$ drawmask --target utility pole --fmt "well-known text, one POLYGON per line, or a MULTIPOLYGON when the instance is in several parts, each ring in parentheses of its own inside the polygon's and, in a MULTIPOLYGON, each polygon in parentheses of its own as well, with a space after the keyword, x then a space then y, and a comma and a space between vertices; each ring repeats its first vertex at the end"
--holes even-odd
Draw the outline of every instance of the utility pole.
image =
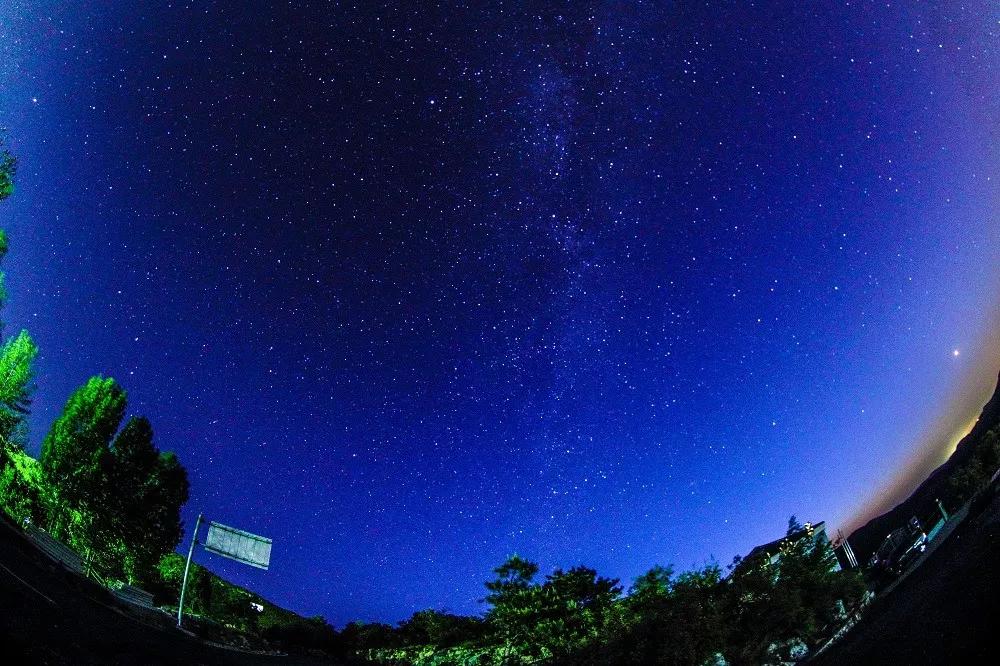
POLYGON ((935 499, 937 505, 943 517, 947 522, 949 516, 945 508, 940 499, 935 499))
POLYGON ((180 629, 182 622, 182 612, 187 580, 192 557, 195 546, 197 542, 197 537, 203 515, 199 513, 194 529, 185 567, 180 593, 177 618, 177 625, 180 629))

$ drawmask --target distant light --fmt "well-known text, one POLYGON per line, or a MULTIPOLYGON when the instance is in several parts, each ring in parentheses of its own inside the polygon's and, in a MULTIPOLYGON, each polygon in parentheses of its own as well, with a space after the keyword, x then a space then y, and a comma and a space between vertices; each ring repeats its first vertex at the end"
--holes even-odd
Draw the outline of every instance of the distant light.
POLYGON ((954 349, 952 352, 953 357, 957 357, 960 355, 960 351, 958 349, 954 349))

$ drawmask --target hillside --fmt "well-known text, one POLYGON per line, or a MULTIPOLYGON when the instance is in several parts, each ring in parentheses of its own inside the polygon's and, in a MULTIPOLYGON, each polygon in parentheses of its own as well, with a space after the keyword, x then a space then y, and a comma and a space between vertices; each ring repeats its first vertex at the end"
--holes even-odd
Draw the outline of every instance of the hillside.
POLYGON ((1000 426, 1000 377, 992 397, 985 405, 973 429, 961 440, 948 460, 937 468, 911 494, 908 498, 887 512, 873 519, 850 534, 848 538, 860 560, 865 562, 889 532, 903 524, 912 516, 925 520, 936 513, 936 500, 940 499, 949 510, 953 510, 957 499, 951 485, 955 476, 974 459, 989 432, 1000 426))

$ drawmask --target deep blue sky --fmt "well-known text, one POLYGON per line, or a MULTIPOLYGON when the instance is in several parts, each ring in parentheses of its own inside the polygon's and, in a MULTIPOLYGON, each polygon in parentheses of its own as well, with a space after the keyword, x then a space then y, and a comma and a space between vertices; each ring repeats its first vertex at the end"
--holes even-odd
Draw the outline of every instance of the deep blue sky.
POLYGON ((491 568, 515 551, 550 569, 584 563, 627 582, 657 562, 688 568, 713 556, 723 563, 782 532, 789 515, 843 525, 907 462, 971 374, 995 375, 1000 359, 982 351, 996 313, 1000 243, 998 215, 998 21, 990 4, 816 3, 502 3, 446 7, 423 3, 257 3, 76 3, 2 1, 0 5, 0 123, 22 162, 18 193, 0 208, 0 224, 10 230, 8 323, 29 328, 41 346, 31 437, 35 448, 71 391, 94 372, 116 376, 129 392, 131 411, 151 418, 161 447, 176 450, 191 475, 188 525, 198 513, 275 539, 272 571, 259 572, 200 553, 198 560, 290 608, 332 620, 398 620, 423 607, 475 613, 491 568))

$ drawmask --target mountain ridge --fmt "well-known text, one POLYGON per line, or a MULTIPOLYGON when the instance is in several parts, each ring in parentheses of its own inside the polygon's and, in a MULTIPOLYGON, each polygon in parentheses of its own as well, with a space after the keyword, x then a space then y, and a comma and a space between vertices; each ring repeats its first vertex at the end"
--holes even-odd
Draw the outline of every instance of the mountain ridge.
MULTIPOLYGON (((900 503, 852 531, 847 538, 861 561, 866 561, 889 532, 903 524, 912 516, 925 520, 937 511, 937 499, 944 499, 951 475, 963 465, 971 460, 986 433, 1000 425, 1000 374, 998 374, 997 384, 992 395, 983 407, 977 420, 972 428, 958 443, 954 451, 947 460, 936 468, 900 503)), ((945 504, 949 510, 956 508, 945 504)))

